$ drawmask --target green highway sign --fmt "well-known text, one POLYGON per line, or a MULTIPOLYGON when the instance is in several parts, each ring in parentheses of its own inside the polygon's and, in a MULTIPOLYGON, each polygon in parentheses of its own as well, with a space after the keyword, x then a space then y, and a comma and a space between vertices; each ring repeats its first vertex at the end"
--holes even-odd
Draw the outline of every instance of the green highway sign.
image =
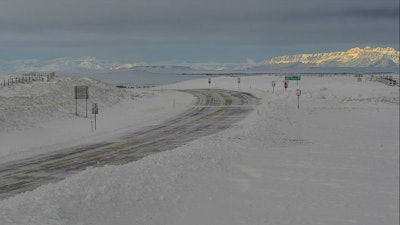
POLYGON ((285 76, 285 80, 298 80, 296 81, 301 80, 301 76, 299 75, 293 75, 291 76, 285 76))

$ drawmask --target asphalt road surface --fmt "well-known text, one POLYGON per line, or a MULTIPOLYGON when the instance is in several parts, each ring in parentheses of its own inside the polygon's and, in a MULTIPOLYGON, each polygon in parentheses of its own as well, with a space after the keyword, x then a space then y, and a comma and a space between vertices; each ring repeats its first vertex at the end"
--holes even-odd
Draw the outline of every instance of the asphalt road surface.
POLYGON ((231 126, 245 117, 259 103, 259 99, 247 93, 235 91, 214 89, 200 89, 198 90, 186 90, 182 92, 192 93, 197 99, 196 104, 185 112, 159 125, 147 127, 135 132, 129 133, 121 137, 90 145, 79 146, 20 160, 0 164, 0 199, 4 199, 26 191, 32 190, 44 184, 59 181, 72 174, 78 173, 89 166, 116 165, 124 164, 138 160, 150 154, 173 149, 200 137, 216 133, 231 126))

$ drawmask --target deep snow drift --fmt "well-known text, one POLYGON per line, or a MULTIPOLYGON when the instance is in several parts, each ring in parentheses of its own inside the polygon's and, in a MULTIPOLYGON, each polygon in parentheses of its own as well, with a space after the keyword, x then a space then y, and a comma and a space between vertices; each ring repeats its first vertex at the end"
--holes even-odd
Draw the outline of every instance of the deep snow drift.
MULTIPOLYGON (((240 89, 261 98, 262 102, 250 116, 234 125, 231 129, 194 141, 174 150, 156 154, 126 165, 90 168, 59 183, 46 185, 0 202, 0 224, 230 224, 364 224, 398 224, 399 136, 399 89, 376 82, 357 82, 356 78, 347 76, 303 77, 297 86, 292 80, 287 91, 283 91, 282 76, 241 77, 240 89), (297 88, 302 90, 299 110, 295 93, 297 88), (271 85, 272 80, 278 83, 273 93, 271 85)), ((1 131, 1 143, 9 139, 22 140, 35 131, 43 136, 56 137, 50 141, 21 141, 17 144, 10 141, 1 147, 2 161, 51 150, 50 146, 66 146, 87 141, 91 142, 151 123, 155 123, 181 112, 193 102, 193 98, 185 94, 164 89, 208 88, 207 79, 199 79, 166 86, 155 90, 114 93, 116 101, 104 106, 105 110, 99 130, 93 133, 88 126, 90 119, 67 116, 55 116, 56 121, 37 124, 34 115, 28 129, 17 126, 18 130, 1 131), (87 138, 81 137, 75 133, 85 134, 87 138), (131 99, 131 95, 144 97, 131 99), (63 137, 56 138, 59 131, 63 137)), ((238 90, 235 77, 212 78, 212 87, 238 90)), ((6 98, 12 95, 10 91, 0 89, 1 97, 6 98)))

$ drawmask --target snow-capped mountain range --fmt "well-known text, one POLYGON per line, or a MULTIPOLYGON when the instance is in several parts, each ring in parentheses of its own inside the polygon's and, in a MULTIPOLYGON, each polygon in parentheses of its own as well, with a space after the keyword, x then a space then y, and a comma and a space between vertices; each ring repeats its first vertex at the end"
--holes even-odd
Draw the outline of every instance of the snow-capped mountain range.
POLYGON ((380 68, 395 67, 399 67, 399 52, 392 48, 372 48, 368 46, 364 48, 352 48, 344 52, 319 53, 315 54, 303 54, 287 56, 273 57, 269 62, 270 65, 282 65, 299 64, 312 66, 317 67, 371 67, 380 68))
POLYGON ((94 57, 74 58, 64 58, 42 61, 34 59, 30 60, 22 60, 4 61, 0 60, 0 72, 11 72, 16 73, 36 71, 55 71, 67 73, 82 72, 100 72, 132 70, 155 72, 189 73, 194 72, 232 72, 237 71, 241 72, 245 71, 250 72, 254 71, 261 72, 293 70, 313 70, 318 69, 322 71, 348 70, 361 69, 365 71, 373 71, 398 72, 399 68, 399 51, 389 47, 383 48, 378 47, 374 48, 368 46, 364 48, 352 48, 346 51, 342 52, 319 53, 313 54, 303 54, 275 57, 270 60, 256 63, 251 60, 241 63, 200 63, 178 62, 153 64, 139 63, 121 63, 116 61, 102 60, 94 57))

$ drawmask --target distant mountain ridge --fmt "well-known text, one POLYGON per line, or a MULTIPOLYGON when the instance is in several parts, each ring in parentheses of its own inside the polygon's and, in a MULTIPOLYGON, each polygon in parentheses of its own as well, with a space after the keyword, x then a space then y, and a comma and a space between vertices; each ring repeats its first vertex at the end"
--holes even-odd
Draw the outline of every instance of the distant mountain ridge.
POLYGON ((385 48, 373 48, 368 46, 364 48, 352 48, 344 52, 317 53, 315 54, 303 54, 284 56, 275 57, 271 59, 268 63, 270 65, 297 65, 317 67, 361 67, 384 68, 388 68, 399 67, 399 51, 389 47, 385 48))
POLYGON ((364 48, 352 48, 346 51, 342 52, 319 53, 313 54, 303 54, 275 57, 269 60, 260 62, 255 62, 251 60, 241 63, 220 63, 208 62, 204 63, 182 62, 156 63, 149 64, 133 62, 123 63, 116 61, 98 59, 94 57, 70 58, 62 58, 47 60, 39 60, 35 59, 23 60, 14 60, 10 61, 0 60, 0 73, 20 73, 36 71, 37 72, 49 72, 54 71, 64 73, 94 73, 118 71, 144 71, 156 73, 216 73, 239 72, 319 72, 336 72, 334 71, 349 72, 354 71, 395 72, 399 72, 399 51, 389 47, 383 48, 373 48, 368 46, 364 48))

